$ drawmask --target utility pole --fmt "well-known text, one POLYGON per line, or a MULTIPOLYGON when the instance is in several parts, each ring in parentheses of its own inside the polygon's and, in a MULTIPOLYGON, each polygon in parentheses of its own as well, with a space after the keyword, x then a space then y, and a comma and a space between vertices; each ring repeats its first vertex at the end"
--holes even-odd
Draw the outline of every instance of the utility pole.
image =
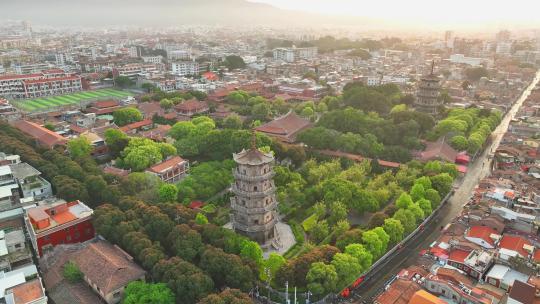
POLYGON ((288 292, 288 281, 286 281, 285 285, 286 289, 285 293, 286 297, 286 301, 285 304, 290 304, 290 302, 288 292))
POLYGON ((297 304, 297 288, 295 285, 294 294, 294 304, 297 304))

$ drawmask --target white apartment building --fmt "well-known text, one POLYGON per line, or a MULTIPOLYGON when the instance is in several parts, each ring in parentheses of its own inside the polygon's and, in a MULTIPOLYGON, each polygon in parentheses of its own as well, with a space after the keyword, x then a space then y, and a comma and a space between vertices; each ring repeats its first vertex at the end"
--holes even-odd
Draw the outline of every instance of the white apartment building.
POLYGON ((163 58, 160 54, 159 56, 143 56, 141 57, 143 61, 143 62, 148 63, 153 63, 155 64, 162 63, 163 58))
POLYGON ((452 54, 449 59, 451 63, 458 64, 465 64, 473 66, 480 66, 484 59, 480 58, 468 57, 462 54, 452 54))
POLYGON ((128 77, 133 80, 136 80, 138 76, 145 76, 146 78, 150 78, 154 75, 159 74, 164 70, 164 64, 148 63, 133 63, 131 64, 127 64, 123 66, 115 68, 113 72, 116 76, 124 76, 128 77))
POLYGON ((282 60, 288 62, 293 62, 297 60, 303 59, 308 60, 312 59, 316 57, 318 53, 318 48, 316 47, 297 48, 293 46, 292 48, 277 48, 273 50, 273 56, 275 60, 282 60))
POLYGON ((498 42, 496 46, 496 53, 499 54, 509 54, 511 53, 512 43, 510 42, 498 42))
POLYGON ((191 50, 170 50, 172 51, 167 51, 167 58, 170 60, 190 60, 192 59, 191 50))
POLYGON ((171 73, 178 76, 199 75, 200 73, 200 66, 198 62, 194 61, 177 61, 179 62, 175 62, 171 63, 171 73))
POLYGON ((82 90, 82 85, 81 78, 82 77, 66 73, 61 70, 49 70, 41 73, 18 75, 12 75, 0 76, 0 96, 4 96, 14 98, 33 98, 53 95, 70 93, 82 90))

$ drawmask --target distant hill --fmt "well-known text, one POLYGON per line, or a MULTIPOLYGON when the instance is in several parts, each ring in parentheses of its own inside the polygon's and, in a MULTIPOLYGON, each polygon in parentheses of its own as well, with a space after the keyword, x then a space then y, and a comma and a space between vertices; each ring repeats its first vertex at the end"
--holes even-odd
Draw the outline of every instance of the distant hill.
POLYGON ((0 18, 27 20, 35 24, 46 25, 94 26, 121 25, 161 26, 189 24, 212 25, 250 26, 257 25, 283 26, 290 25, 302 25, 309 26, 313 25, 343 23, 350 25, 356 22, 361 18, 336 18, 324 17, 314 14, 284 10, 266 4, 249 2, 244 0, 90 0, 86 1, 74 0, 7 0, 0 3, 0 18))

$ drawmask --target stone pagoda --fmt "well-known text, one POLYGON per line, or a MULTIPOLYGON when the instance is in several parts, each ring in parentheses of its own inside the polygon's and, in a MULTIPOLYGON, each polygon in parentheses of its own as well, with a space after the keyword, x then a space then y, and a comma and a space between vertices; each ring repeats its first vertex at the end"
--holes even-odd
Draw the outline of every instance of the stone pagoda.
POLYGON ((232 213, 231 215, 232 227, 238 233, 246 236, 259 243, 263 248, 276 247, 280 247, 277 235, 276 224, 278 220, 277 207, 277 203, 275 195, 275 186, 273 180, 274 173, 272 167, 275 159, 271 153, 264 153, 258 149, 255 144, 255 136, 253 136, 252 147, 248 150, 242 150, 240 153, 232 154, 237 166, 233 171, 235 181, 231 188, 234 195, 231 199, 231 205, 232 213))
POLYGON ((431 70, 430 74, 426 75, 422 77, 417 91, 417 98, 415 102, 414 106, 416 110, 434 115, 437 115, 441 106, 443 105, 443 101, 438 99, 440 90, 439 80, 438 76, 434 74, 434 62, 432 62, 431 70))

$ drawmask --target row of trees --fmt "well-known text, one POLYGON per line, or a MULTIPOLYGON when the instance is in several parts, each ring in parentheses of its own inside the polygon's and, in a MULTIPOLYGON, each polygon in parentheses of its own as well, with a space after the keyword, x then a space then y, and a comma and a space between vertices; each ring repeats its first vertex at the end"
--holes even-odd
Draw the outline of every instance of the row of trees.
POLYGON ((503 115, 498 111, 485 109, 472 108, 468 109, 457 109, 451 110, 446 118, 438 122, 432 132, 427 136, 434 140, 442 136, 446 136, 452 146, 456 149, 460 151, 466 150, 470 153, 476 153, 482 146, 501 121, 503 115))

